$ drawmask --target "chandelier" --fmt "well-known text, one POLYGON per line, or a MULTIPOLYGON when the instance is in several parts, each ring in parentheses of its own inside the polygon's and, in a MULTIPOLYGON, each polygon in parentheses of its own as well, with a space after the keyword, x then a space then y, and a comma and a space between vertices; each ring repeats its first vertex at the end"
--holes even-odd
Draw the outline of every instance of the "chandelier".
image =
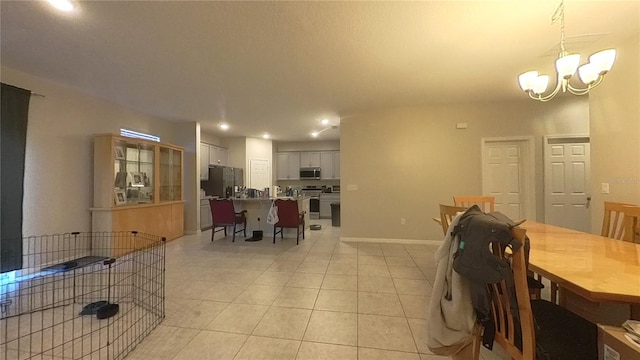
POLYGON ((555 62, 555 66, 557 73, 556 87, 553 91, 545 95, 549 82, 549 75, 541 75, 536 71, 530 71, 523 73, 518 76, 519 84, 523 91, 527 92, 530 98, 544 102, 551 100, 559 93, 561 88, 563 93, 568 91, 575 95, 585 95, 593 88, 599 85, 602 81, 605 75, 612 67, 615 60, 616 53, 616 49, 609 49, 600 51, 589 56, 589 62, 579 67, 580 59, 580 54, 571 54, 566 51, 565 46, 565 41, 564 0, 562 0, 554 12, 551 19, 552 24, 560 20, 561 39, 560 42, 560 52, 558 58, 555 62), (587 87, 576 87, 569 82, 577 71, 580 81, 587 87))

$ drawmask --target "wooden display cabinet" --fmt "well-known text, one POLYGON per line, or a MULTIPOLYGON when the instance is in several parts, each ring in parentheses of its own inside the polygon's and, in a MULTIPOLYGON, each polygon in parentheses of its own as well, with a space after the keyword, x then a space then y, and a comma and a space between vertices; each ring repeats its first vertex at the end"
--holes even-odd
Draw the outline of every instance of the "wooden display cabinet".
MULTIPOLYGON (((109 134, 103 134, 94 136, 94 205, 92 209, 92 228, 94 232, 111 231, 137 231, 165 237, 169 240, 183 236, 184 220, 183 183, 183 148, 173 145, 109 134)), ((115 253, 110 256, 120 255, 115 253)))

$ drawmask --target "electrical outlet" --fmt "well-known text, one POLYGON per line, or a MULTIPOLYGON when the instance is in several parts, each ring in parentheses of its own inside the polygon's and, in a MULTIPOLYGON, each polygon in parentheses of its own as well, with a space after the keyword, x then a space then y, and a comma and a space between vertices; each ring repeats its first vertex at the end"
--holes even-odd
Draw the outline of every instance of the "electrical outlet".
POLYGON ((406 223, 406 219, 405 218, 401 218, 400 220, 400 224, 403 225, 407 224, 406 223))

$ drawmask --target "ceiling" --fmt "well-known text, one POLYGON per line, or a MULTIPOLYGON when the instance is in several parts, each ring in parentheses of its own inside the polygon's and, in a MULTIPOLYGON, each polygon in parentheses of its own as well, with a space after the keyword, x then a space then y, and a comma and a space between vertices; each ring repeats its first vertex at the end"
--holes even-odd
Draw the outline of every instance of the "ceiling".
MULTIPOLYGON (((552 73, 560 35, 559 24, 552 25, 550 19, 559 2, 542 0, 497 1, 341 2, 94 1, 77 3, 78 10, 68 15, 54 11, 44 1, 0 1, 1 65, 51 80, 139 111, 171 121, 200 121, 203 130, 214 135, 259 137, 263 132, 269 132, 274 140, 291 141, 310 140, 310 131, 319 129, 319 121, 326 117, 335 125, 351 114, 372 109, 420 105, 429 103, 490 101, 527 98, 517 85, 516 75, 527 70, 537 69, 552 73), (224 134, 216 126, 224 120, 231 128, 224 134)), ((594 1, 566 0, 566 30, 569 50, 586 55, 639 32, 640 1, 594 1)), ((338 139, 340 129, 329 129, 317 139, 338 139)))

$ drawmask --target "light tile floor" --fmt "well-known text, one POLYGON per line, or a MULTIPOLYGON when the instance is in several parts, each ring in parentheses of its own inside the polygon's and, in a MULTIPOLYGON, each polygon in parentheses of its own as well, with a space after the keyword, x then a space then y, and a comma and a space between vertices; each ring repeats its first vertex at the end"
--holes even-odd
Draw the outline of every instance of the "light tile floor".
MULTIPOLYGON (((234 244, 229 237, 210 242, 210 230, 198 235, 186 236, 168 243, 166 251, 166 319, 126 358, 131 360, 208 359, 398 359, 426 360, 449 359, 431 354, 424 343, 425 314, 430 298, 435 270, 434 256, 435 245, 415 245, 339 242, 339 227, 332 227, 329 220, 312 220, 323 226, 321 231, 306 231, 306 237, 297 247, 293 238, 278 239, 274 245, 270 237, 258 242, 246 242, 239 236, 234 244)), ((492 354, 483 352, 484 359, 498 359, 492 354)))

